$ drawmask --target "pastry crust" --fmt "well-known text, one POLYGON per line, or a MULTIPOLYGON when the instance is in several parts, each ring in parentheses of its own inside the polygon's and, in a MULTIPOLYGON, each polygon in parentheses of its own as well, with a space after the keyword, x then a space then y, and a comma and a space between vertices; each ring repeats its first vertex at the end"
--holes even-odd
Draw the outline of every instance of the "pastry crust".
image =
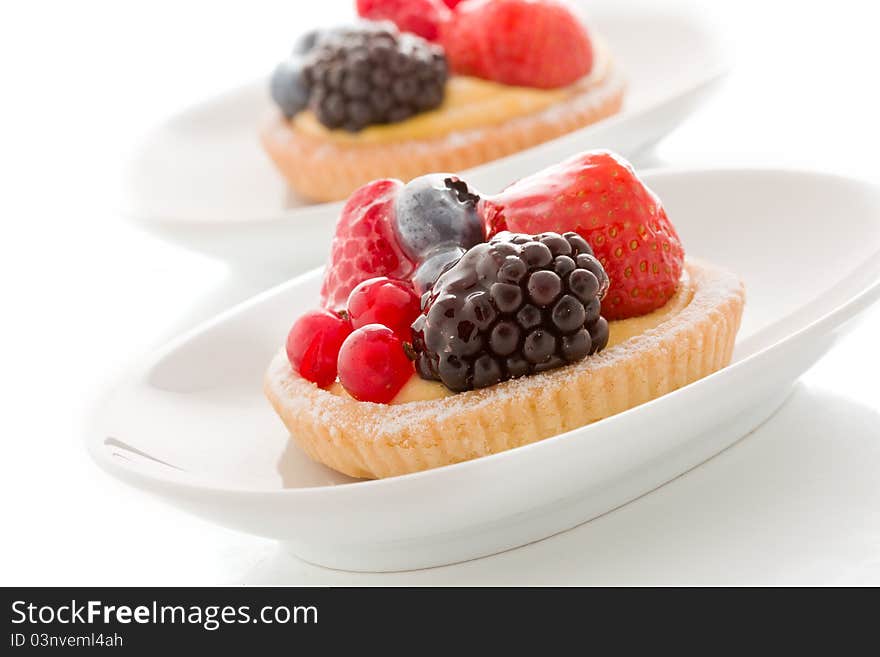
POLYGON ((283 351, 274 358, 265 377, 265 392, 295 441, 311 458, 352 477, 382 478, 438 467, 507 450, 578 428, 637 406, 713 373, 729 364, 745 301, 744 287, 736 275, 701 261, 688 259, 685 265, 695 293, 688 305, 659 325, 573 365, 436 400, 387 405, 357 401, 331 393, 300 377, 291 368, 283 351))
POLYGON ((383 143, 362 143, 338 142, 292 129, 289 121, 276 114, 262 128, 261 141, 266 151, 297 194, 314 201, 332 201, 345 199, 357 188, 374 179, 392 177, 407 181, 424 174, 436 171, 461 171, 514 153, 561 136, 617 113, 622 106, 625 84, 606 52, 603 56, 604 76, 584 89, 542 111, 512 119, 500 124, 455 131, 438 138, 405 140, 383 143))

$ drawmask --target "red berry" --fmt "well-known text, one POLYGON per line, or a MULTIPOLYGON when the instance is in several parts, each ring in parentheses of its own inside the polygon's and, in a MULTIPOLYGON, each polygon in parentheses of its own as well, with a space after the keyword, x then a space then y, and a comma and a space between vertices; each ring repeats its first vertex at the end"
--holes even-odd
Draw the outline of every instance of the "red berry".
POLYGON ((609 277, 611 286, 602 302, 602 313, 609 321, 646 314, 664 305, 677 289, 684 260, 684 252, 679 238, 657 196, 640 181, 630 164, 608 151, 590 151, 576 156, 516 182, 494 197, 484 199, 479 207, 490 236, 504 230, 534 234, 549 231, 558 232, 575 231, 588 241, 609 277))
POLYGON ((403 185, 401 181, 393 179, 380 179, 366 184, 354 192, 344 206, 337 224, 330 255, 321 290, 322 305, 333 310, 344 308, 351 290, 362 281, 379 276, 402 279, 407 278, 414 268, 414 264, 401 251, 393 229, 395 199, 403 185))
POLYGON ((304 378, 315 383, 320 387, 327 387, 335 381, 337 374, 337 361, 340 347, 353 329, 347 318, 326 310, 312 310, 303 315, 295 322, 288 335, 286 346, 287 355, 292 367, 304 378))
POLYGON ((410 283, 383 277, 377 277, 360 283, 351 293, 348 300, 348 313, 354 330, 368 324, 380 324, 389 328, 403 340, 411 340, 410 326, 420 312, 420 300, 410 283))
POLYGON ((404 343, 390 328, 376 324, 369 324, 353 331, 344 342, 339 352, 338 364, 339 380, 347 392, 356 400, 380 403, 387 403, 391 401, 413 374, 414 368, 404 349, 404 343))
POLYGON ((593 51, 591 41, 583 24, 565 5, 554 0, 465 0, 455 8, 450 20, 441 24, 440 40, 444 47, 450 67, 456 73, 475 76, 511 85, 545 88, 562 87, 573 83, 590 72, 593 64, 593 51))
POLYGON ((433 41, 437 39, 441 24, 449 20, 451 11, 442 0, 357 0, 357 11, 361 17, 371 20, 392 20, 401 31, 414 33, 426 39, 433 41))

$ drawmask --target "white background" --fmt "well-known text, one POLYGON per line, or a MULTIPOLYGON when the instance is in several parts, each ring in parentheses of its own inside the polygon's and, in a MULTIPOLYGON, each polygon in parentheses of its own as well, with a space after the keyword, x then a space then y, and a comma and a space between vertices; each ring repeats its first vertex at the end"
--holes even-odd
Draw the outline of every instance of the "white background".
MULTIPOLYGON (((143 234, 118 217, 121 162, 136 140, 152 124, 193 101, 270 71, 299 31, 348 13, 350 2, 153 2, 28 2, 6 6, 0 19, 0 210, 3 301, 0 482, 0 584, 205 584, 218 583, 363 584, 402 583, 592 584, 811 583, 880 584, 880 394, 876 374, 880 315, 877 311, 807 375, 785 407, 769 423, 715 459, 636 502, 570 532, 502 555, 452 567, 391 575, 352 574, 312 567, 280 553, 272 542, 219 529, 182 514, 110 479, 88 461, 80 432, 91 403, 130 360, 215 307, 231 277, 225 266, 143 234)), ((736 46, 736 68, 722 92, 660 146, 653 162, 673 165, 756 164, 822 168, 879 181, 878 14, 871 2, 738 2, 712 5, 711 16, 736 46)), ((833 216, 822 229, 832 250, 837 248, 833 216)), ((779 253, 793 265, 822 267, 822 263, 797 263, 797 253, 779 253)))

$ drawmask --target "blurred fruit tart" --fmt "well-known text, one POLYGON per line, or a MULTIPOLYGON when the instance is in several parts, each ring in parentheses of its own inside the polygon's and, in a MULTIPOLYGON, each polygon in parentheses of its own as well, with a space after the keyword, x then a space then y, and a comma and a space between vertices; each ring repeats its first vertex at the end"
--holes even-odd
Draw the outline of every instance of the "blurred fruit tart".
POLYGON ((466 0, 462 2, 435 0, 357 0, 361 22, 351 26, 312 32, 302 37, 290 57, 277 67, 271 81, 271 94, 279 109, 262 128, 262 145, 296 193, 315 202, 346 199, 355 189, 373 179, 391 177, 407 181, 435 170, 462 170, 550 140, 616 113, 622 105, 624 83, 601 39, 564 5, 555 0, 466 0))
POLYGON ((321 292, 321 307, 300 317, 289 332, 286 348, 272 361, 265 379, 265 392, 296 443, 316 460, 353 477, 377 478, 404 474, 489 455, 563 433, 632 408, 708 375, 729 364, 744 305, 744 287, 737 276, 708 263, 685 257, 679 238, 658 197, 640 181, 629 164, 607 150, 584 153, 514 183, 495 196, 483 196, 453 174, 429 174, 407 183, 384 178, 363 186, 348 200, 339 219, 321 292))

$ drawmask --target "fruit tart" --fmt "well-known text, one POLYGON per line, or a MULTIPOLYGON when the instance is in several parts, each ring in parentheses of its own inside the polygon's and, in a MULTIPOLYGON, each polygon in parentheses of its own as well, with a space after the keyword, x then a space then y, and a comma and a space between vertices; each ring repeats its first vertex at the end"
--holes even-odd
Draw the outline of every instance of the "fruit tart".
POLYGON ((271 81, 271 94, 280 111, 274 112, 261 131, 262 145, 296 193, 313 201, 342 200, 368 181, 389 176, 407 181, 431 171, 466 169, 557 137, 616 113, 621 107, 625 85, 602 39, 558 0, 466 0, 444 4, 442 0, 359 0, 356 5, 363 20, 355 25, 306 33, 295 46, 293 54, 276 68, 271 81))
POLYGON ((729 364, 744 305, 744 287, 737 276, 709 263, 685 257, 682 244, 658 197, 639 180, 629 164, 607 150, 584 153, 514 183, 495 196, 484 196, 453 174, 429 174, 405 184, 392 178, 374 181, 354 192, 340 216, 321 292, 321 308, 302 315, 290 330, 286 346, 270 364, 265 380, 266 394, 296 443, 316 460, 353 477, 376 478, 404 474, 488 455, 560 434, 632 408, 708 375, 729 364))

